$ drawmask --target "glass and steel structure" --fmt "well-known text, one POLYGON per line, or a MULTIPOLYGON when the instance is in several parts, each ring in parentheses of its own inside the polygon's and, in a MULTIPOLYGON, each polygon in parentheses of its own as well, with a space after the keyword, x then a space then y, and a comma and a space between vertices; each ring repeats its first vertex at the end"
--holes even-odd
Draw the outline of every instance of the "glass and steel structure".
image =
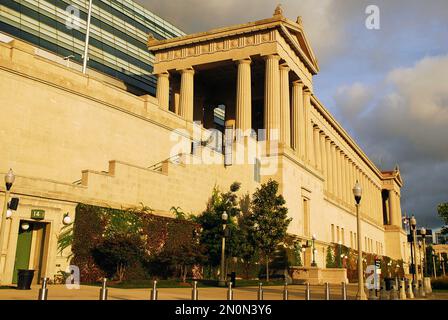
MULTIPOLYGON (((140 5, 130 0, 93 0, 92 15, 90 33, 88 68, 105 73, 121 80, 135 92, 155 94, 156 88, 156 79, 151 75, 152 69, 153 56, 148 52, 147 45, 148 34, 151 33, 156 39, 165 39, 185 35, 182 31, 152 13, 140 5)), ((81 63, 84 47, 89 0, 0 0, 0 32, 8 34, 65 58, 81 63)))

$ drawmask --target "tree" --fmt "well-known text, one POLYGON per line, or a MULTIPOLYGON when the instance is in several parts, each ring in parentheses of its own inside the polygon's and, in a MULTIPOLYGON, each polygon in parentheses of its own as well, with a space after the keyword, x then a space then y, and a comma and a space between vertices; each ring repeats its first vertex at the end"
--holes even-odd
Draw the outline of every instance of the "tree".
POLYGON ((327 250, 326 259, 326 268, 336 268, 336 261, 332 246, 328 246, 327 250))
POLYGON ((252 198, 251 207, 252 212, 251 219, 252 233, 251 237, 253 242, 259 249, 265 258, 266 270, 266 278, 269 282, 269 265, 270 259, 279 244, 286 239, 287 233, 287 228, 292 219, 287 217, 288 210, 285 206, 285 201, 282 195, 277 195, 279 183, 271 179, 266 183, 261 185, 254 193, 252 198))
POLYGON ((226 242, 226 256, 228 257, 237 252, 235 249, 238 242, 237 229, 237 216, 239 215, 240 211, 237 200, 238 200, 236 193, 240 188, 240 183, 234 182, 230 187, 229 191, 224 193, 220 191, 216 186, 213 190, 212 195, 207 204, 207 209, 200 215, 191 219, 201 226, 202 230, 200 234, 200 243, 205 247, 207 254, 207 260, 210 266, 218 266, 220 262, 221 252, 221 241, 223 234, 223 226, 222 215, 224 211, 228 214, 227 227, 229 236, 226 242))
POLYGON ((438 205, 438 213, 440 217, 444 222, 446 226, 443 228, 442 233, 443 234, 448 234, 448 202, 446 203, 442 203, 438 205))
POLYGON ((96 264, 106 273, 108 277, 112 278, 116 276, 119 282, 123 281, 128 267, 136 263, 144 254, 143 249, 143 244, 139 236, 131 236, 120 234, 115 234, 101 243, 92 250, 92 255, 96 264))
POLYGON ((245 194, 239 201, 240 212, 237 218, 237 222, 238 228, 234 234, 236 242, 235 246, 236 251, 235 255, 242 260, 245 278, 248 279, 251 267, 254 262, 258 260, 259 256, 258 249, 254 243, 251 239, 253 228, 251 216, 252 214, 250 208, 251 202, 251 198, 249 194, 245 194))
POLYGON ((177 247, 170 250, 165 250, 156 258, 161 262, 169 265, 174 266, 183 282, 185 283, 188 273, 194 265, 199 265, 205 262, 206 258, 203 252, 204 252, 203 248, 199 244, 191 242, 177 247))

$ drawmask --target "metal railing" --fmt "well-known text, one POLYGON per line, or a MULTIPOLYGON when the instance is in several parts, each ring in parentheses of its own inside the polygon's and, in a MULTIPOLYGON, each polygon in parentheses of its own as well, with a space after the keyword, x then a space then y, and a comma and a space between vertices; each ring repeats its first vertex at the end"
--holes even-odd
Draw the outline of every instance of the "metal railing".
MULTIPOLYGON (((369 291, 369 300, 400 300, 413 299, 416 297, 423 298, 422 289, 423 285, 421 282, 413 285, 412 280, 403 279, 399 281, 396 279, 395 283, 387 287, 384 279, 381 283, 381 287, 377 292, 373 289, 369 291), (414 291, 417 291, 418 296, 414 296, 414 291)), ((291 287, 285 282, 282 289, 277 293, 270 292, 271 297, 275 294, 280 294, 283 300, 288 300, 293 296, 300 297, 300 290, 295 290, 291 291, 291 287)), ((323 289, 323 300, 332 300, 330 285, 328 282, 323 285, 314 285, 315 290, 314 297, 317 298, 317 294, 322 300, 322 287, 323 289)), ((48 296, 47 278, 43 278, 41 288, 39 289, 38 300, 47 300, 48 296)), ((99 293, 99 300, 108 300, 108 294, 107 279, 104 277, 99 293)), ((191 300, 199 300, 198 281, 192 281, 191 300)), ((340 300, 348 300, 347 282, 341 282, 339 286, 341 291, 340 300)), ((157 281, 154 279, 150 294, 150 300, 158 300, 158 294, 157 281)), ((260 301, 265 299, 263 283, 260 282, 256 291, 256 299, 260 301)), ((235 300, 233 284, 229 280, 226 295, 227 300, 235 300)), ((306 283, 303 292, 305 300, 311 300, 312 294, 311 285, 306 283)), ((339 299, 336 294, 332 299, 339 299)))

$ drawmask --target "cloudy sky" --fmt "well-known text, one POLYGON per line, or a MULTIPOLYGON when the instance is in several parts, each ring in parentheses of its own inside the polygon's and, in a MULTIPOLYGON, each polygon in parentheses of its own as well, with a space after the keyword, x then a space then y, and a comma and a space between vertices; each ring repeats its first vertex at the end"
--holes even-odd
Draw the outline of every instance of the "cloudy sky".
MULTIPOLYGON (((318 97, 352 135, 369 156, 381 169, 388 170, 399 164, 405 184, 402 194, 402 206, 404 211, 416 215, 418 222, 429 227, 439 227, 441 223, 437 216, 436 207, 439 202, 448 202, 448 0, 368 0, 282 0, 285 17, 295 20, 300 14, 303 20, 304 26, 319 62, 321 71, 315 78, 315 93, 318 97), (365 12, 368 5, 377 5, 380 10, 380 30, 368 30, 364 22, 368 16, 365 12)), ((213 28, 252 21, 270 17, 279 1, 265 0, 136 0, 146 7, 188 33, 203 31, 213 28)))

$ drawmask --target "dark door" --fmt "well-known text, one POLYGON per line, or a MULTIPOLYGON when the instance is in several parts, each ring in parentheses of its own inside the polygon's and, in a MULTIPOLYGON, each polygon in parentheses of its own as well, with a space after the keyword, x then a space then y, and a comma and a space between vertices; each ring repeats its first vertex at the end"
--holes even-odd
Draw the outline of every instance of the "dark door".
POLYGON ((16 253, 14 270, 13 277, 13 283, 16 284, 17 282, 17 270, 22 269, 29 269, 30 257, 33 231, 32 224, 28 223, 29 227, 27 230, 23 230, 22 225, 25 221, 21 221, 19 225, 19 232, 18 236, 16 253))

